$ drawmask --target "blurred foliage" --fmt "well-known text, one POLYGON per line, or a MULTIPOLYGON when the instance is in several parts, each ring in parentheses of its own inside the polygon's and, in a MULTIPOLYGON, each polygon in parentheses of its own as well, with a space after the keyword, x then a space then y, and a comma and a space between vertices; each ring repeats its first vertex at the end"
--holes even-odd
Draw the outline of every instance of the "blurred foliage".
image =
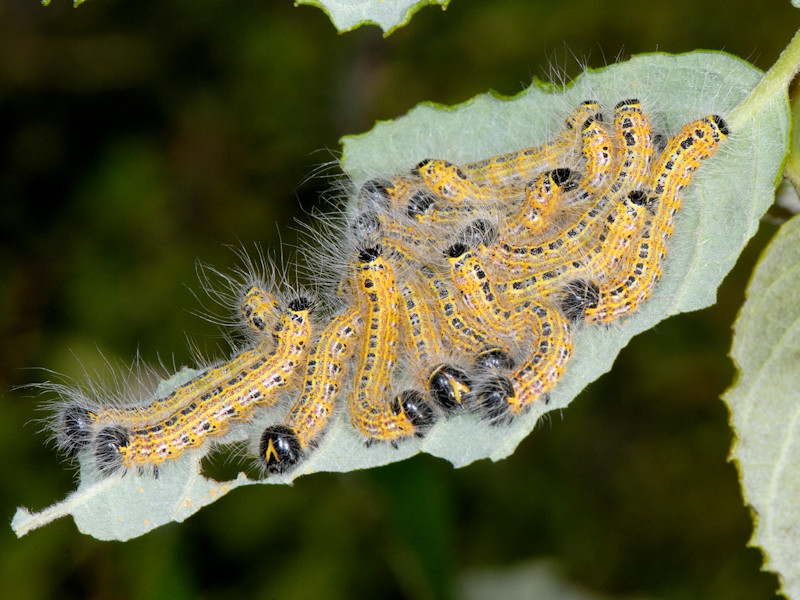
MULTIPOLYGON (((83 380, 82 368, 103 370, 105 361, 129 363, 137 350, 145 360, 179 365, 193 362, 185 331, 205 355, 221 355, 226 347, 216 326, 196 317, 203 295, 194 272, 196 258, 224 270, 238 263, 228 246, 285 248, 284 265, 292 262, 295 220, 310 221, 309 210, 327 207, 319 195, 336 183, 338 137, 367 130, 376 119, 394 118, 423 100, 454 104, 492 88, 509 95, 556 70, 572 77, 584 66, 601 66, 622 56, 655 50, 725 49, 768 69, 796 28, 799 15, 784 0, 738 2, 735 12, 724 1, 680 2, 453 0, 447 11, 424 9, 387 40, 372 26, 339 37, 321 11, 282 1, 95 0, 76 9, 62 0, 46 8, 27 0, 0 0, 0 436, 3 446, 1 509, 9 520, 17 503, 42 508, 72 489, 72 474, 44 444, 36 398, 13 387, 50 378, 41 366, 83 380)), ((459 577, 479 569, 509 567, 546 556, 580 586, 613 596, 631 594, 665 598, 772 598, 778 582, 760 570, 760 552, 745 547, 753 526, 740 498, 735 468, 725 461, 731 440, 725 407, 717 398, 734 375, 728 357, 731 327, 752 265, 776 227, 766 223, 720 291, 720 303, 711 309, 672 319, 634 340, 609 374, 593 385, 562 416, 545 423, 508 460, 457 469, 425 456, 373 471, 303 478, 292 488, 244 488, 181 525, 171 525, 126 544, 103 543, 78 534, 68 519, 16 541, 10 529, 0 536, 0 572, 5 596, 16 598, 103 598, 452 597, 459 577)), ((231 472, 239 466, 218 458, 209 468, 231 472)))

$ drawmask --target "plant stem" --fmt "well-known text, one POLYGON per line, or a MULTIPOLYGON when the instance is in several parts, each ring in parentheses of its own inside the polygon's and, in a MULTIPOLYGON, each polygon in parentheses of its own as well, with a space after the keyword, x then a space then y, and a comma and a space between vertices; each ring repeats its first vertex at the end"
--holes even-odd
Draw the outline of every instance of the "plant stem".
POLYGON ((779 94, 786 94, 791 81, 800 68, 800 29, 781 54, 776 62, 765 75, 759 84, 750 95, 733 113, 730 118, 731 124, 735 129, 757 116, 764 108, 770 102, 779 94))

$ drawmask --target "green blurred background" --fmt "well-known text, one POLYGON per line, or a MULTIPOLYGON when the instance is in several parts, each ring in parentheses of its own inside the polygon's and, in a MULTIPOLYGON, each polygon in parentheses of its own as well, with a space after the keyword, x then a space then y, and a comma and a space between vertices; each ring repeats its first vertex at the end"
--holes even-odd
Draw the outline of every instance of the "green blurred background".
MULTIPOLYGON (((42 508, 72 490, 74 474, 44 443, 36 397, 14 387, 51 378, 43 367, 82 379, 82 368, 102 368, 102 356, 128 363, 138 350, 146 361, 192 362, 185 333, 207 354, 219 355, 225 347, 217 327, 191 313, 201 309, 195 259, 225 270, 238 264, 229 246, 296 244, 293 219, 308 220, 336 169, 308 177, 336 157, 339 136, 367 131, 377 119, 395 118, 422 101, 456 104, 491 88, 512 95, 556 66, 574 77, 584 64, 595 67, 641 52, 720 48, 768 69, 800 22, 787 0, 669 2, 453 0, 446 12, 429 6, 386 40, 375 26, 338 36, 322 11, 283 0, 90 0, 76 10, 62 0, 45 9, 32 0, 0 0, 0 374, 1 512, 9 522, 17 505, 42 508)), ((184 523, 166 526, 129 543, 103 543, 79 534, 67 518, 17 541, 9 528, 0 532, 0 595, 10 598, 457 598, 463 579, 547 559, 569 581, 608 597, 691 598, 772 598, 778 579, 760 571, 761 553, 745 547, 753 525, 741 501, 735 468, 725 461, 732 439, 720 395, 735 375, 729 360, 730 329, 758 254, 776 229, 765 223, 710 310, 671 319, 631 342, 610 373, 588 388, 563 414, 554 414, 522 443, 514 456, 497 464, 484 461, 459 470, 427 455, 369 472, 302 477, 293 488, 256 486, 239 490, 184 523)), ((504 598, 502 584, 487 588, 504 598)))

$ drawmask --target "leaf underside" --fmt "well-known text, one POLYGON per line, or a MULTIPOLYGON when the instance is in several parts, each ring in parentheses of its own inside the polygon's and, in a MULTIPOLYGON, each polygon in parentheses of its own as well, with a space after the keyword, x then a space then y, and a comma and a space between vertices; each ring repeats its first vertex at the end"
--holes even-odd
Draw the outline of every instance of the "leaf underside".
POLYGON ((760 259, 747 290, 747 299, 735 324, 731 355, 739 371, 737 381, 724 397, 728 405, 736 438, 730 457, 738 464, 744 499, 753 509, 756 525, 751 543, 764 549, 766 568, 781 575, 782 593, 791 598, 800 598, 800 368, 800 217, 795 216, 781 228, 760 259))
MULTIPOLYGON (((546 411, 564 409, 585 386, 610 369, 616 355, 632 337, 672 314, 699 309, 714 303, 717 288, 757 228, 759 219, 770 205, 788 144, 789 116, 785 94, 776 94, 763 110, 730 122, 731 134, 718 153, 702 166, 684 193, 684 208, 679 212, 663 276, 651 299, 637 312, 608 327, 586 325, 575 333, 575 354, 546 407, 538 405, 508 426, 491 426, 474 415, 460 415, 438 423, 423 440, 406 441, 397 449, 381 443, 366 449, 362 439, 350 428, 346 414, 339 413, 317 449, 291 474, 255 482, 242 475, 234 481, 219 483, 202 477, 200 463, 204 452, 195 452, 161 468, 159 479, 132 474, 99 482, 84 468, 80 488, 64 501, 36 515, 20 508, 11 525, 19 535, 65 514, 72 514, 80 530, 101 539, 129 539, 170 521, 180 521, 236 487, 256 483, 286 483, 301 475, 322 471, 343 472, 386 464, 424 452, 447 459, 458 468, 481 458, 501 459, 512 453, 546 411)), ((356 181, 406 171, 422 159, 434 157, 462 163, 538 144, 556 135, 567 113, 585 99, 597 99, 608 111, 622 99, 639 98, 659 131, 670 136, 691 120, 714 113, 727 117, 745 102, 763 74, 740 59, 721 53, 699 52, 676 56, 661 54, 646 55, 581 75, 566 90, 554 92, 535 84, 511 100, 485 94, 452 108, 421 105, 396 121, 380 123, 367 134, 344 138, 343 168, 356 181)), ((264 426, 282 419, 269 410, 267 415, 237 433, 256 440, 264 426)))
POLYGON ((428 5, 441 5, 445 10, 450 0, 296 0, 295 5, 305 5, 316 6, 326 13, 337 30, 341 33, 353 30, 363 25, 375 25, 380 26, 386 36, 409 22, 414 13, 428 5))

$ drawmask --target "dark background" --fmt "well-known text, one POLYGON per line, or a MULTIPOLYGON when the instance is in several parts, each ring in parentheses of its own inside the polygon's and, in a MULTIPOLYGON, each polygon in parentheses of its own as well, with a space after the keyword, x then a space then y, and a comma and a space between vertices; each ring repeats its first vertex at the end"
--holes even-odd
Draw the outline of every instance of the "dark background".
MULTIPOLYGON (((800 21, 787 0, 677 2, 453 0, 446 12, 429 6, 386 40, 375 26, 338 36, 322 11, 283 0, 90 0, 76 10, 62 0, 46 8, 31 0, 0 0, 0 472, 0 511, 9 521, 19 503, 39 510, 73 489, 73 473, 44 442, 36 398, 13 387, 52 378, 38 366, 83 379, 82 368, 102 368, 102 357, 128 363, 138 350, 146 361, 192 362, 185 332, 206 354, 219 355, 225 347, 217 327, 197 317, 195 259, 225 270, 238 264, 228 245, 273 248, 296 243, 293 219, 307 220, 331 178, 309 176, 336 156, 339 136, 367 131, 377 119, 395 118, 422 101, 457 104, 489 89, 513 95, 555 66, 570 76, 632 54, 653 51, 726 50, 768 69, 800 21)), ((568 580, 608 596, 636 595, 657 598, 772 598, 778 579, 760 571, 761 554, 745 547, 753 526, 742 504, 735 468, 725 460, 732 440, 721 395, 735 374, 727 356, 730 333, 750 271, 776 225, 765 224, 719 292, 720 303, 711 309, 670 319, 630 343, 610 373, 583 392, 563 415, 553 414, 505 462, 479 462, 461 470, 426 455, 373 471, 300 478, 293 488, 255 486, 237 491, 182 524, 168 525, 126 544, 100 542, 78 533, 69 518, 17 540, 9 528, 0 532, 0 585, 6 598, 429 598, 454 596, 458 579, 486 568, 505 569, 540 559, 552 560, 568 580)))

